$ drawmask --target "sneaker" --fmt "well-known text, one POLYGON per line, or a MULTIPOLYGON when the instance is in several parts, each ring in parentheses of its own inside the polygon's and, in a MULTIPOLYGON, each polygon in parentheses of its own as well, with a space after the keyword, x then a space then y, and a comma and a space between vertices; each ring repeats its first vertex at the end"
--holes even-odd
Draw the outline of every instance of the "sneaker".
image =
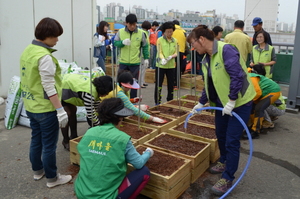
POLYGON ((53 182, 47 182, 47 187, 50 188, 60 185, 65 184, 72 180, 72 176, 70 175, 63 175, 57 174, 57 180, 53 182))
POLYGON ((224 172, 225 170, 226 165, 224 163, 218 162, 217 163, 217 164, 209 169, 209 172, 213 174, 216 174, 224 172))
POLYGON ((262 124, 262 128, 266 129, 273 128, 274 128, 274 124, 275 123, 271 122, 264 120, 262 124))
POLYGON ((232 181, 228 180, 224 179, 226 178, 221 178, 211 189, 211 190, 215 195, 220 196, 221 196, 227 192, 232 186, 232 181))
POLYGON ((43 173, 38 175, 34 174, 33 178, 34 178, 35 181, 37 181, 41 179, 45 176, 45 172, 43 170, 43 173))
POLYGON ((272 121, 274 121, 278 119, 278 116, 272 116, 270 117, 272 121))

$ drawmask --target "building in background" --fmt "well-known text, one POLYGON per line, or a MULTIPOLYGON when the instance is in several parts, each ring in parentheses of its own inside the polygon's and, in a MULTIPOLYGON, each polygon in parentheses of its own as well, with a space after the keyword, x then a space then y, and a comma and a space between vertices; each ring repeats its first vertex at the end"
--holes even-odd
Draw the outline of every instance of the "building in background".
POLYGON ((253 18, 258 17, 262 18, 263 22, 263 29, 270 33, 274 33, 277 32, 277 21, 279 9, 279 0, 245 0, 245 4, 244 21, 245 22, 244 31, 249 32, 253 32, 252 22, 253 18))

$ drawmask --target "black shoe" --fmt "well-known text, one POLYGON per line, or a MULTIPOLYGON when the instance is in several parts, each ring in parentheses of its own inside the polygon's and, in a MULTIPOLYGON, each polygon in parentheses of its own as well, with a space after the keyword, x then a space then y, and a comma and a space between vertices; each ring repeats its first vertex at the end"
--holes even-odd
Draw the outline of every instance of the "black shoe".
MULTIPOLYGON (((255 131, 253 131, 251 130, 250 132, 252 139, 258 139, 259 137, 259 133, 255 131)), ((246 132, 242 135, 242 139, 248 139, 248 135, 246 132)))
POLYGON ((148 86, 148 84, 146 83, 144 83, 143 86, 148 86))
POLYGON ((64 143, 62 140, 62 145, 63 145, 65 149, 69 151, 70 150, 69 145, 69 143, 64 143))

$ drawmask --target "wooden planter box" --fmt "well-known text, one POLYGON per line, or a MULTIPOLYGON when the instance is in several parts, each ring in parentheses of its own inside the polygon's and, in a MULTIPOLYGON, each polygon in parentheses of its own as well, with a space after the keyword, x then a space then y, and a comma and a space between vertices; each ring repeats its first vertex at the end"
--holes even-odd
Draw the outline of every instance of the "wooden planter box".
POLYGON ((154 128, 145 126, 140 126, 140 128, 143 132, 143 130, 152 131, 144 135, 139 138, 134 138, 136 134, 132 131, 135 131, 138 126, 137 124, 127 122, 123 121, 119 127, 117 128, 131 136, 131 140, 134 144, 134 146, 136 146, 142 144, 152 138, 158 135, 158 130, 154 128), (127 130, 126 126, 130 126, 131 129, 127 130))
POLYGON ((185 74, 181 76, 180 83, 181 88, 192 89, 196 87, 197 92, 198 91, 202 91, 204 87, 204 83, 202 79, 202 76, 197 74, 195 79, 195 75, 189 74, 185 74))
MULTIPOLYGON (((147 161, 150 162, 152 158, 156 155, 160 156, 158 155, 164 154, 168 156, 177 158, 179 160, 183 160, 183 164, 174 172, 170 175, 163 175, 153 172, 149 167, 151 173, 150 180, 141 192, 141 194, 154 199, 172 199, 177 198, 190 186, 191 178, 191 171, 190 173, 191 165, 191 161, 182 157, 179 157, 173 154, 164 152, 153 148, 154 156, 147 161)), ((128 164, 128 173, 134 170, 132 165, 128 164)), ((137 148, 138 152, 140 147, 145 148, 148 146, 142 145, 138 145, 137 148)), ((168 162, 164 167, 164 168, 168 169, 168 162)), ((160 162, 154 163, 160 165, 160 162)), ((146 167, 147 165, 149 163, 146 163, 146 167)))
MULTIPOLYGON (((106 67, 106 75, 111 76, 112 76, 112 68, 111 64, 107 64, 106 67)), ((114 63, 114 76, 117 76, 119 67, 117 67, 114 63)))
POLYGON ((78 136, 80 137, 75 138, 71 140, 70 140, 69 144, 70 148, 70 160, 71 164, 80 165, 80 156, 77 150, 77 146, 79 142, 83 136, 78 136))
MULTIPOLYGON (((209 126, 205 126, 207 125, 196 123, 198 122, 189 121, 187 127, 187 132, 185 132, 177 130, 176 129, 178 126, 174 126, 167 130, 168 133, 176 135, 185 137, 190 139, 202 141, 210 143, 210 162, 212 162, 212 163, 218 160, 220 156, 220 153, 218 144, 217 139, 212 139, 189 133, 188 130, 190 125, 193 125, 200 126, 196 129, 199 130, 202 128, 208 128, 213 130, 212 134, 213 133, 215 133, 215 130, 209 126)), ((180 126, 184 126, 184 122, 183 122, 178 125, 180 126)))
POLYGON ((196 114, 190 117, 189 120, 189 121, 205 126, 215 129, 215 116, 210 113, 204 111, 200 114, 196 114))
MULTIPOLYGON (((171 153, 177 156, 186 158, 191 160, 191 175, 192 173, 191 179, 192 183, 196 181, 205 171, 209 166, 210 145, 210 143, 197 140, 194 140, 180 136, 164 133, 162 133, 144 143, 144 145, 161 150, 166 152, 171 153), (158 146, 151 143, 153 140, 158 139, 164 139, 164 136, 170 136, 179 140, 180 142, 176 146, 191 148, 189 147, 193 147, 191 143, 193 143, 198 146, 202 145, 201 144, 205 145, 197 154, 193 155, 186 154, 178 151, 168 149, 163 146, 158 146)), ((168 139, 165 139, 167 140, 163 143, 168 143, 168 139)))
POLYGON ((198 102, 196 102, 196 103, 188 100, 182 99, 176 100, 178 99, 173 99, 173 100, 165 102, 164 105, 167 106, 172 107, 179 108, 179 104, 180 104, 180 108, 183 110, 188 111, 189 114, 190 112, 196 104, 198 104, 198 102))

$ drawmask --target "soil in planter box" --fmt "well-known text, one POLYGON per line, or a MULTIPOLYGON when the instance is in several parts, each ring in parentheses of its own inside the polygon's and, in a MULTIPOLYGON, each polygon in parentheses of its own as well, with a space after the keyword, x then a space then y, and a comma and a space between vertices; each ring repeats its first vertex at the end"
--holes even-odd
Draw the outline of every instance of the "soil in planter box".
MULTIPOLYGON (((144 122, 145 123, 150 124, 156 126, 162 126, 166 124, 164 124, 156 123, 150 120, 145 120, 141 118, 140 121, 142 126, 144 122)), ((164 119, 168 122, 167 123, 173 120, 169 119, 171 118, 167 118, 162 116, 158 114, 151 114, 151 116, 156 117, 160 117, 158 118, 164 119)), ((134 115, 127 118, 138 121, 138 117, 134 115)))
POLYGON ((200 114, 196 114, 189 119, 195 121, 209 124, 214 125, 215 125, 215 117, 213 116, 202 114, 198 115, 200 114))
MULTIPOLYGON (((190 123, 188 123, 186 131, 186 133, 195 135, 211 139, 217 139, 215 133, 215 129, 214 129, 207 127, 197 125, 190 123)), ((173 129, 175 130, 183 132, 185 132, 184 123, 181 124, 175 128, 173 129)))
POLYGON ((74 141, 79 143, 82 138, 83 137, 79 137, 73 140, 74 141))
POLYGON ((183 99, 192 100, 198 102, 200 97, 199 96, 191 95, 187 95, 180 97, 183 99))
MULTIPOLYGON (((181 99, 180 104, 181 107, 191 108, 192 109, 198 102, 196 104, 192 102, 182 101, 181 99)), ((166 103, 169 104, 175 105, 179 107, 179 100, 175 100, 174 102, 173 100, 166 103)))
MULTIPOLYGON (((154 155, 147 161, 146 165, 149 169, 152 172, 165 176, 169 176, 179 169, 184 163, 185 163, 183 159, 168 155, 164 153, 161 153, 156 150, 155 152, 154 150, 154 155)), ((141 155, 146 148, 141 146, 139 146, 138 148, 137 146, 137 150, 141 155)))
POLYGON ((160 113, 176 117, 181 116, 187 113, 188 112, 180 109, 170 107, 162 106, 158 106, 150 108, 150 111, 160 111, 160 113))
POLYGON ((156 146, 170 150, 182 153, 188 155, 193 156, 200 152, 207 144, 203 143, 196 142, 182 138, 177 137, 166 134, 165 134, 157 137, 150 142, 149 143, 156 146))
POLYGON ((138 139, 152 132, 152 129, 151 129, 144 127, 140 127, 139 129, 137 125, 135 125, 128 123, 121 123, 123 124, 119 125, 118 129, 126 133, 132 137, 132 138, 137 139, 138 139))

